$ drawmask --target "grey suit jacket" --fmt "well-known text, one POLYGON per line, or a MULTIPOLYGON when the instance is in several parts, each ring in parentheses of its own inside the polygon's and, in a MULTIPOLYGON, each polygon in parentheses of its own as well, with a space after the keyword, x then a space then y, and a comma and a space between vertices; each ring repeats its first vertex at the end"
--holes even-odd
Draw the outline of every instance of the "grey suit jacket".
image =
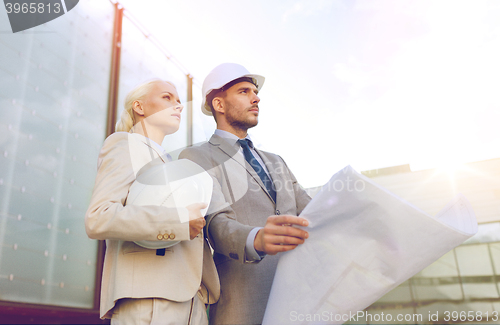
POLYGON ((220 277, 221 293, 219 301, 210 307, 210 324, 261 324, 264 314, 279 255, 268 256, 257 262, 248 261, 245 251, 246 240, 249 233, 256 226, 264 226, 268 217, 277 214, 298 215, 311 199, 299 184, 281 157, 271 153, 256 150, 265 163, 276 189, 278 199, 274 202, 256 172, 237 151, 237 147, 233 147, 221 137, 213 135, 207 144, 186 149, 181 153, 180 157, 190 159, 206 169, 214 179, 214 186, 212 198, 207 215, 207 221, 209 240, 214 249, 214 260, 220 277))
MULTIPOLYGON (((166 163, 167 159, 142 137, 124 132, 118 132, 111 135, 106 139, 99 155, 98 168, 94 189, 89 207, 85 217, 86 232, 90 238, 106 240, 106 251, 102 277, 101 300, 101 318, 110 318, 116 301, 121 298, 162 298, 180 302, 189 300, 197 294, 208 304, 217 301, 219 294, 219 283, 210 248, 202 233, 190 241, 189 224, 181 223, 177 209, 160 206, 143 206, 125 205, 129 189, 143 165, 152 162, 166 163), (180 243, 167 249, 164 256, 157 256, 155 249, 147 249, 136 245, 133 241, 146 240, 159 240, 158 234, 173 234, 180 243)), ((168 235, 160 240, 170 240, 168 235)), ((188 213, 186 208, 179 212, 188 213)))

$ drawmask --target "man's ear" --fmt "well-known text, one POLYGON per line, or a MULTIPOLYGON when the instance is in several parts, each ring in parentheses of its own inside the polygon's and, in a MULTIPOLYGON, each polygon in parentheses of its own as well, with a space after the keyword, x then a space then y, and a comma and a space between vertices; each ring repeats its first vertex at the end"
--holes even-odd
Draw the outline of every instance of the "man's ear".
POLYGON ((137 100, 133 102, 133 109, 138 115, 143 116, 144 116, 144 109, 141 101, 137 100))
POLYGON ((224 103, 223 98, 219 97, 214 97, 212 101, 212 105, 215 111, 219 113, 224 113, 224 103))

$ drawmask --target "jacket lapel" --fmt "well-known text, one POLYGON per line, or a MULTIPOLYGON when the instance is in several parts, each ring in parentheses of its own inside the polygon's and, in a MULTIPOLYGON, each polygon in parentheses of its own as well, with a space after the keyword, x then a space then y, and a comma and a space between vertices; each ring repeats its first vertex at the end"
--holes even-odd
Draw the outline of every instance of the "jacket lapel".
POLYGON ((156 147, 152 142, 152 140, 142 136, 138 136, 137 138, 146 145, 152 154, 151 159, 152 160, 153 160, 157 157, 154 156, 158 156, 164 163, 169 161, 168 160, 168 159, 163 152, 159 151, 156 147))
MULTIPOLYGON (((237 149, 231 146, 229 143, 219 136, 214 134, 209 141, 212 145, 216 147, 220 150, 231 159, 235 160, 241 166, 248 172, 259 185, 263 191, 267 194, 270 200, 274 202, 267 190, 261 179, 249 163, 244 159, 243 155, 239 155, 237 149)), ((274 174, 268 169, 272 180, 274 181, 274 174)), ((267 162, 259 152, 259 154, 267 167, 267 162)))
POLYGON ((277 190, 277 183, 280 188, 284 187, 286 181, 283 177, 283 171, 277 170, 280 166, 280 162, 275 159, 273 155, 267 155, 263 152, 255 148, 256 151, 259 155, 265 164, 275 188, 276 192, 276 199, 278 202, 279 193, 282 192, 277 190))

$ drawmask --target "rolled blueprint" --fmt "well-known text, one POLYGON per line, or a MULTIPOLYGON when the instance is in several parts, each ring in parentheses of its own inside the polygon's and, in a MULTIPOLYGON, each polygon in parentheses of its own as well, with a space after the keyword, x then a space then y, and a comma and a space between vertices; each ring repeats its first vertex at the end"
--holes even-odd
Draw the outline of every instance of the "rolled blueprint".
POLYGON ((333 176, 302 212, 300 216, 309 220, 309 238, 295 249, 281 254, 264 317, 263 324, 341 324, 349 320, 348 316, 363 310, 391 290, 429 265, 477 232, 477 223, 473 210, 464 196, 458 195, 439 213, 433 217, 378 185, 348 166, 333 176))

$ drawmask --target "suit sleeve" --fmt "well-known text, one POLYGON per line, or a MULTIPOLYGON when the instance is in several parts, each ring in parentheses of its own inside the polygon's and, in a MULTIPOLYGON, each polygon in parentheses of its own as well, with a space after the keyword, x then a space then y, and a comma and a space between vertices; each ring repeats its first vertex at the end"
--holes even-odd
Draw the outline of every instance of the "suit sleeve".
POLYGON ((246 256, 246 252, 245 248, 248 235, 254 227, 242 224, 236 220, 235 213, 225 198, 220 185, 221 175, 221 166, 217 166, 210 158, 210 152, 202 152, 202 148, 187 148, 181 152, 179 158, 189 159, 201 166, 213 177, 213 188, 211 201, 206 216, 206 227, 205 232, 208 236, 209 241, 215 252, 236 260, 242 263, 256 263, 260 261, 249 261, 246 256))
POLYGON ((170 208, 159 206, 143 206, 125 205, 129 189, 135 178, 134 172, 131 163, 131 154, 128 143, 128 133, 115 133, 106 139, 99 155, 98 168, 94 188, 89 207, 85 216, 85 224, 87 235, 93 239, 113 239, 130 241, 149 240, 157 240, 158 234, 175 234, 175 240, 189 240, 189 224, 180 222, 180 214, 184 214, 187 219, 188 211, 184 208, 170 208))

